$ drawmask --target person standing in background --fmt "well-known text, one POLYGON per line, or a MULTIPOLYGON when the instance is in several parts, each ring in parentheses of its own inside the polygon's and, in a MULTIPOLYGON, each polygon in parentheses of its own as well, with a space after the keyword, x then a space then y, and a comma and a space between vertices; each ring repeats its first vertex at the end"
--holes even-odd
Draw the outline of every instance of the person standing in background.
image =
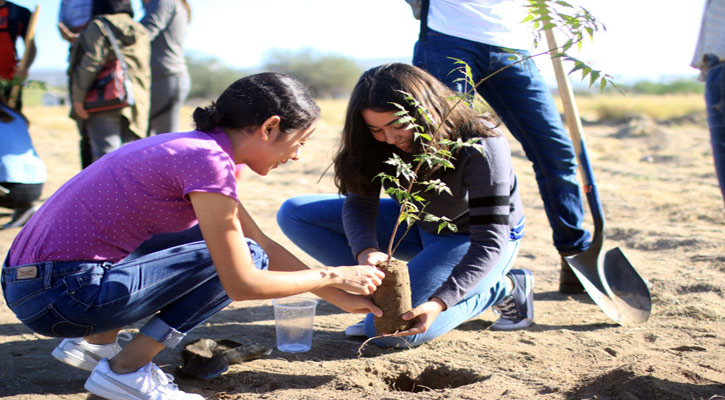
POLYGON ((532 34, 521 22, 527 14, 524 0, 406 0, 421 21, 421 32, 414 51, 413 64, 429 72, 457 92, 464 92, 468 89, 460 73, 450 73, 460 67, 452 58, 459 59, 467 63, 471 69, 473 81, 477 83, 484 77, 491 76, 476 89, 501 119, 513 136, 520 142, 527 157, 532 163, 545 211, 552 229, 554 244, 561 256, 561 266, 559 292, 564 293, 582 293, 584 289, 563 257, 580 253, 590 246, 591 234, 581 226, 584 217, 582 196, 578 185, 576 156, 572 141, 564 127, 550 91, 526 49, 532 45, 532 34))
MULTIPOLYGON (((12 88, 16 84, 20 84, 23 82, 15 82, 16 79, 23 81, 27 78, 28 71, 34 60, 36 55, 36 48, 34 40, 30 41, 28 47, 23 50, 29 54, 25 64, 24 69, 20 70, 18 64, 19 60, 16 47, 16 42, 18 37, 25 39, 31 13, 29 9, 4 0, 0 0, 0 84, 0 91, 4 98, 9 100, 12 88)), ((15 103, 14 108, 18 113, 22 108, 22 84, 15 103)))
MULTIPOLYGON (((61 37, 69 43, 69 59, 72 52, 73 46, 78 36, 92 16, 92 0, 62 0, 59 8, 58 21, 58 27, 61 37)), ((84 120, 76 119, 77 127, 81 138, 79 144, 81 163, 82 168, 85 168, 93 162, 91 149, 86 127, 85 128, 84 120)), ((70 81, 69 83, 69 93, 70 91, 70 81)))
POLYGON ((159 133, 175 132, 179 130, 179 112, 190 90, 190 80, 184 56, 183 44, 186 28, 191 18, 191 10, 186 0, 143 0, 146 13, 140 22, 147 30, 151 44, 151 77, 152 75, 150 117, 148 133, 149 136, 159 133))
POLYGON ((705 81, 705 97, 714 161, 722 196, 725 200, 725 86, 725 81, 725 0, 707 0, 702 20, 701 28, 693 60, 691 66, 701 70, 701 79, 705 81))
POLYGON ((138 22, 133 20, 133 11, 130 0, 94 0, 93 5, 92 18, 78 36, 78 44, 73 46, 68 72, 71 83, 72 118, 83 120, 90 140, 93 161, 131 141, 144 137, 147 131, 148 122, 150 75, 149 67, 150 49, 148 37, 145 29, 138 22), (89 89, 107 61, 115 59, 108 35, 107 30, 111 30, 117 40, 132 83, 132 88, 135 104, 118 109, 88 113, 85 109, 83 103, 89 89))

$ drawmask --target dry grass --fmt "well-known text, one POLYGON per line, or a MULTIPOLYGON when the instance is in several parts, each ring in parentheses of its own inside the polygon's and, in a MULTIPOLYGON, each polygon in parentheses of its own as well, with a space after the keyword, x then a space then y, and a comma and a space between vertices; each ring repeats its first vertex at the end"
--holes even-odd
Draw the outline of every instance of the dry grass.
MULTIPOLYGON (((576 100, 581 116, 589 121, 614 120, 635 115, 646 116, 661 120, 680 117, 705 111, 705 104, 703 95, 699 94, 667 95, 629 95, 614 94, 610 95, 580 96, 576 100)), ((556 98, 557 106, 563 111, 560 99, 556 98)))

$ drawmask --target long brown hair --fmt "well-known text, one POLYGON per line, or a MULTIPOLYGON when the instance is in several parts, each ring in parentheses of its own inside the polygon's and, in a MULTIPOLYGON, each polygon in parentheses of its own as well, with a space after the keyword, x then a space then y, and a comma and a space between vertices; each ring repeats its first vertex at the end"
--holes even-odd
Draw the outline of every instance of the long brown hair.
MULTIPOLYGON (((354 193, 374 194, 379 188, 379 183, 374 182, 374 177, 382 171, 386 171, 390 168, 384 163, 395 152, 405 160, 412 160, 412 155, 401 151, 397 147, 374 139, 362 116, 362 111, 368 109, 378 112, 399 112, 396 104, 404 107, 409 114, 430 134, 436 132, 437 138, 452 140, 498 135, 489 119, 479 115, 465 103, 456 105, 455 93, 433 76, 421 69, 411 65, 400 63, 389 63, 367 70, 359 79, 351 95, 346 114, 341 143, 333 161, 335 169, 335 184, 341 194, 354 193), (432 122, 419 113, 418 109, 405 99, 406 93, 412 96, 429 112, 432 122)), ((417 140, 412 147, 413 154, 422 152, 422 144, 417 140)), ((436 171, 423 171, 428 175, 436 171)))

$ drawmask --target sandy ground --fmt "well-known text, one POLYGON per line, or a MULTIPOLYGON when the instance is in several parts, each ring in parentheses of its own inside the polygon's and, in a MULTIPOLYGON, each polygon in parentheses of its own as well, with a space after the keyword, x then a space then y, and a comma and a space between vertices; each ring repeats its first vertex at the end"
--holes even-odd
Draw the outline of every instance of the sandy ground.
MULTIPOLYGON (((410 350, 384 350, 368 345, 358 352, 363 341, 344 337, 342 330, 360 319, 322 301, 317 308, 312 351, 291 355, 274 350, 269 357, 232 366, 222 377, 209 381, 176 378, 182 389, 202 394, 209 399, 707 399, 725 397, 725 245, 722 238, 725 214, 714 174, 707 130, 700 117, 695 122, 668 124, 639 119, 584 126, 589 152, 607 218, 605 249, 620 247, 642 276, 651 283, 653 310, 648 322, 634 326, 619 326, 602 313, 586 294, 571 296, 558 294, 558 261, 531 168, 515 140, 511 140, 527 218, 527 231, 516 266, 533 270, 535 275, 535 325, 518 332, 495 332, 487 329, 497 317, 489 310, 434 341, 410 350)), ((0 397, 10 399, 89 399, 82 386, 88 374, 55 361, 49 354, 60 339, 37 336, 18 322, 4 304, 0 302, 0 397)), ((283 200, 295 194, 334 191, 329 175, 319 178, 328 165, 341 125, 343 103, 323 103, 325 119, 301 160, 279 168, 265 178, 249 175, 243 201, 267 232, 305 260, 312 261, 289 243, 276 226, 274 214, 283 200)), ((50 172, 43 199, 79 170, 77 136, 63 109, 27 109, 34 141, 50 172)), ((203 337, 215 339, 248 339, 273 348, 275 344, 273 313, 270 300, 235 303, 190 334, 184 343, 203 337)), ((181 348, 163 351, 156 361, 169 373, 181 364, 181 348)), ((5 253, 18 230, 0 231, 0 253, 5 253)))

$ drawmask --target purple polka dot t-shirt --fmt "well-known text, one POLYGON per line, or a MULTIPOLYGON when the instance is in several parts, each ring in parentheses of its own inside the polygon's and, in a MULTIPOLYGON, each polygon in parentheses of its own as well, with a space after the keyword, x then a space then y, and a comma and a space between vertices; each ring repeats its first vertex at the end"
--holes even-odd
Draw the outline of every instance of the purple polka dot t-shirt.
POLYGON ((198 131, 157 135, 130 143, 103 157, 68 181, 48 199, 15 239, 10 251, 9 266, 15 266, 46 261, 66 261, 99 260, 114 262, 120 261, 154 234, 181 231, 196 225, 197 219, 188 196, 189 192, 205 192, 218 193, 237 200, 237 190, 231 141, 222 130, 216 130, 209 133, 198 131))

